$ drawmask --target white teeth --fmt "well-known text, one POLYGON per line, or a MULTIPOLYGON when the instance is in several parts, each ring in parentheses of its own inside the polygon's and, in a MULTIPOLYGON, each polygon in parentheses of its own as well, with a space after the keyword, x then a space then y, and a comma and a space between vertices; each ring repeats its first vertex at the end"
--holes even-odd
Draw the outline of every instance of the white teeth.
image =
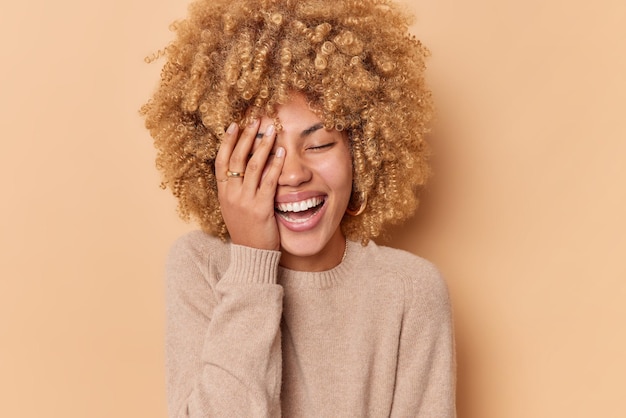
POLYGON ((318 205, 323 202, 324 199, 321 197, 316 197, 308 199, 299 202, 283 203, 277 203, 276 206, 277 209, 282 212, 299 212, 307 210, 318 205))

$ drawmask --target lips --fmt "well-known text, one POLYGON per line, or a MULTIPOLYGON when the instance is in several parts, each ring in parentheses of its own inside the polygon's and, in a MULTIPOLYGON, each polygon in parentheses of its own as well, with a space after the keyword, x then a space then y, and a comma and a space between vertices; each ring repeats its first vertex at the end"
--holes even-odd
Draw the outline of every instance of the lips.
POLYGON ((310 198, 297 201, 287 202, 277 202, 275 205, 275 211, 280 221, 291 230, 301 230, 308 229, 314 226, 319 220, 317 216, 325 205, 326 198, 323 196, 316 196, 310 198))

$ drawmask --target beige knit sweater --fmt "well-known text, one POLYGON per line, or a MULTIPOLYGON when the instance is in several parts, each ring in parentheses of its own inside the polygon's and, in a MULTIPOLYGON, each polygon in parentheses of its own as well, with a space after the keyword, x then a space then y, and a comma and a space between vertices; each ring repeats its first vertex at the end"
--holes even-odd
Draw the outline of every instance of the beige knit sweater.
POLYGON ((260 250, 226 243, 201 232, 194 232, 179 239, 172 248, 167 265, 167 327, 166 348, 169 415, 173 417, 455 417, 455 375, 452 324, 447 290, 436 268, 430 263, 411 254, 371 243, 365 247, 349 241, 345 260, 332 270, 314 273, 291 271, 279 267, 280 252, 260 250))

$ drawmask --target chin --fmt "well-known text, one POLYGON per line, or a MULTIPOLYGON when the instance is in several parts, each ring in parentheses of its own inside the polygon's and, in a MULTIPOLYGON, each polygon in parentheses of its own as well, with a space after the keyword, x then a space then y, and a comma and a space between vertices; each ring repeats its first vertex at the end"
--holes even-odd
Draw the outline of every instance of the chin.
POLYGON ((328 241, 324 242, 320 238, 314 237, 292 236, 295 234, 289 231, 285 234, 281 234, 281 247, 282 251, 286 252, 293 256, 300 257, 311 257, 321 253, 328 241))

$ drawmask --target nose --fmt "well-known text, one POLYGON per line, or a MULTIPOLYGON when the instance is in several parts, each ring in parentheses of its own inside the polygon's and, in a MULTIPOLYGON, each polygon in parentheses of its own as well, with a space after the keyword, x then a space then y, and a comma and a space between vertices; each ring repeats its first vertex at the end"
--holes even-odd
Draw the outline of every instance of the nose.
POLYGON ((297 152, 286 152, 285 154, 283 167, 277 183, 282 186, 298 186, 305 183, 311 179, 312 173, 306 162, 297 152))

